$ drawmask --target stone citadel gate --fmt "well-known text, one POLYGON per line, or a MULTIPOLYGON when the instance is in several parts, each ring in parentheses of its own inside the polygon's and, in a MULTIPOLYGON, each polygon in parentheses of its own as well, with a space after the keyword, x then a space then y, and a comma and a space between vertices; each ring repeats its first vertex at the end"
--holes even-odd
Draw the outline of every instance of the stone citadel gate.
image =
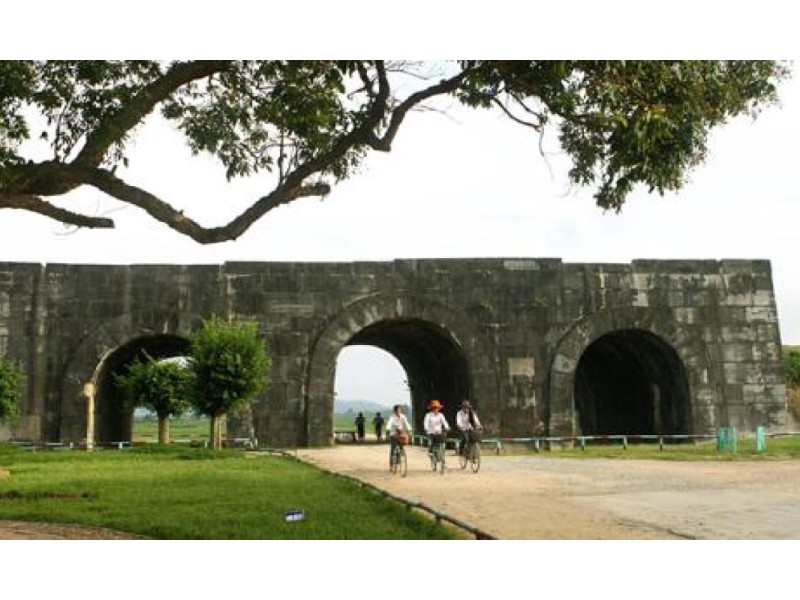
POLYGON ((120 405, 112 378, 143 351, 158 359, 186 354, 188 334, 210 315, 258 322, 268 341, 272 364, 271 384, 249 413, 228 426, 253 428, 261 443, 283 447, 332 444, 334 380, 338 354, 346 345, 373 345, 394 355, 407 373, 417 431, 428 399, 441 399, 451 422, 461 398, 473 399, 489 432, 499 436, 705 433, 717 426, 785 428, 787 416, 780 339, 770 266, 767 261, 635 261, 630 264, 568 264, 556 259, 455 259, 341 263, 237 263, 191 266, 156 265, 114 266, 0 263, 0 354, 21 363, 27 376, 20 420, 0 436, 39 441, 86 441, 87 432, 86 394, 94 394, 96 410, 95 442, 121 441, 130 437, 131 417, 120 405))

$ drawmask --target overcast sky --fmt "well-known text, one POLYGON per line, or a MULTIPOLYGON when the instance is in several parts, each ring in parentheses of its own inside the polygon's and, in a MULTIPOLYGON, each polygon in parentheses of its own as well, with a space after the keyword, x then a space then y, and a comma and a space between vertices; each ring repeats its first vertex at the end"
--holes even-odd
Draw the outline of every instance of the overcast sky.
MULTIPOLYGON (((796 77, 781 85, 781 105, 766 109, 758 119, 740 118, 713 133, 707 162, 695 170, 683 191, 662 197, 637 189, 620 214, 605 213, 594 205, 589 189, 571 189, 567 179, 568 162, 558 151, 553 134, 545 138, 546 158, 540 156, 536 133, 507 121, 500 113, 468 111, 448 101, 445 114, 430 112, 411 114, 389 154, 372 153, 359 173, 337 186, 325 200, 308 198, 270 213, 237 241, 204 247, 93 190, 74 192, 60 202, 117 219, 117 229, 68 231, 54 221, 16 211, 0 211, 0 261, 96 263, 217 263, 236 260, 267 261, 324 261, 391 260, 398 258, 523 257, 558 257, 567 262, 628 262, 637 258, 679 258, 696 259, 755 258, 771 260, 783 343, 800 343, 800 283, 795 262, 800 206, 797 159, 800 154, 800 78, 796 77)), ((121 176, 180 207, 205 225, 223 224, 270 188, 264 177, 227 183, 221 167, 209 159, 191 156, 177 135, 155 118, 139 134, 130 153, 131 167, 121 176)), ((340 397, 374 399, 388 403, 405 399, 402 369, 382 352, 351 349, 341 358, 337 388, 340 397)))

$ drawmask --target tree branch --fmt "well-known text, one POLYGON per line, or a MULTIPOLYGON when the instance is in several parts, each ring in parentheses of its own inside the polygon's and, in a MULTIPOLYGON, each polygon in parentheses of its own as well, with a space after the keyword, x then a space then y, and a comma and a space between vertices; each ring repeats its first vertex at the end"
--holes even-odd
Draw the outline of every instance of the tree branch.
POLYGON ((371 98, 375 98, 373 83, 369 76, 366 68, 361 60, 357 64, 357 70, 364 86, 363 90, 364 89, 371 98))
MULTIPOLYGON (((458 74, 437 84, 411 95, 393 110, 390 122, 384 135, 380 138, 373 133, 368 139, 367 143, 375 150, 387 152, 391 151, 391 145, 407 113, 418 104, 434 96, 455 91, 470 71, 466 69, 458 74)), ((379 75, 382 79, 386 79, 385 70, 379 69, 379 75)))
POLYGON ((49 217, 65 224, 89 228, 114 228, 113 220, 101 217, 93 217, 77 213, 58 207, 43 200, 39 196, 20 194, 0 194, 0 208, 20 209, 49 217))
POLYGON ((539 132, 542 130, 541 123, 535 123, 526 121, 517 117, 513 114, 510 111, 500 100, 494 97, 490 100, 503 111, 506 115, 509 118, 515 122, 524 126, 529 127, 539 132))
POLYGON ((135 98, 103 123, 94 131, 90 133, 84 146, 72 163, 75 166, 98 166, 102 161, 106 152, 113 144, 118 142, 161 102, 181 87, 195 80, 203 78, 231 67, 232 61, 192 61, 173 65, 163 76, 144 87, 135 98))
MULTIPOLYGON (((354 148, 367 144, 370 137, 385 117, 391 88, 382 61, 376 61, 378 75, 375 95, 361 122, 349 132, 344 134, 325 152, 299 165, 283 179, 271 193, 259 199, 245 211, 222 227, 205 228, 153 194, 126 183, 107 170, 90 165, 76 164, 77 160, 69 164, 54 162, 24 165, 13 169, 13 179, 2 198, 8 199, 4 206, 9 206, 13 197, 17 208, 26 208, 18 198, 33 196, 28 189, 44 195, 56 194, 63 190, 68 191, 82 185, 90 185, 123 202, 140 208, 162 223, 202 244, 217 243, 236 239, 265 214, 271 210, 301 197, 327 195, 331 186, 322 182, 310 184, 304 183, 312 176, 323 173, 354 148)), ((65 222, 85 227, 113 227, 113 222, 107 219, 98 220, 87 217, 77 222, 79 216, 69 212, 65 222)), ((45 214, 45 208, 27 200, 33 211, 45 214)), ((59 209, 46 205, 53 218, 59 209)))
MULTIPOLYGON (((60 179, 74 185, 90 185, 121 201, 142 209, 155 219, 200 243, 205 244, 217 243, 237 239, 268 211, 302 197, 327 195, 330 191, 330 187, 324 183, 305 185, 280 185, 270 194, 260 199, 245 211, 224 226, 211 228, 205 228, 179 210, 150 193, 125 182, 106 170, 88 167, 74 167, 70 165, 63 165, 58 174, 60 179)), ((113 221, 106 219, 94 219, 86 217, 82 222, 76 222, 74 213, 68 213, 73 218, 66 222, 83 227, 114 227, 113 221)), ((13 206, 17 208, 33 209, 24 206, 13 206)), ((8 205, 0 203, 0 208, 8 205)), ((34 210, 43 214, 43 210, 34 210)), ((11 196, 0 196, 3 199, 11 196)), ((12 198, 22 197, 18 195, 12 198)))

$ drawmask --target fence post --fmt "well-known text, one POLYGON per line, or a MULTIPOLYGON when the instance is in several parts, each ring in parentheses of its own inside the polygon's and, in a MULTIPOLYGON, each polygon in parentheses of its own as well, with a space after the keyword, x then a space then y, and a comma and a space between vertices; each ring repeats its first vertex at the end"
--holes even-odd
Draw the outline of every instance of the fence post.
POLYGON ((726 451, 737 454, 738 448, 737 428, 733 426, 731 427, 720 427, 718 431, 717 444, 718 451, 726 451))
POLYGON ((579 436, 579 443, 582 451, 585 451, 585 437, 583 436, 579 436))
POLYGON ((622 436, 623 445, 623 449, 627 450, 628 447, 628 443, 627 436, 622 436))
POLYGON ((725 451, 728 447, 728 437, 729 431, 727 427, 719 427, 717 434, 717 451, 725 451))
POLYGON ((659 447, 660 451, 663 451, 663 436, 659 436, 659 447))
POLYGON ((762 453, 766 451, 766 434, 764 426, 758 426, 756 432, 756 449, 757 453, 762 453))

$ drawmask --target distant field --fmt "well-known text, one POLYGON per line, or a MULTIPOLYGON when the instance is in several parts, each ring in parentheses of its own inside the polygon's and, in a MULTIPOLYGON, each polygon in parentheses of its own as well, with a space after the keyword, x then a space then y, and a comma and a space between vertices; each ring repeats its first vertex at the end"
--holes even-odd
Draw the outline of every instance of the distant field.
MULTIPOLYGON (((172 440, 207 440, 209 436, 209 419, 189 416, 170 420, 170 436, 172 440)), ((144 418, 134 418, 133 437, 134 441, 157 441, 158 435, 158 423, 156 419, 144 418)), ((334 430, 339 431, 356 431, 354 420, 355 415, 334 414, 334 430)), ((373 431, 372 419, 374 414, 365 415, 367 432, 373 431)), ((385 419, 389 412, 381 413, 385 419)))
MULTIPOLYGON (((208 418, 193 416, 185 416, 177 418, 170 419, 170 440, 191 440, 204 441, 209 439, 209 433, 210 423, 208 418)), ((158 421, 154 418, 134 418, 133 429, 133 441, 155 442, 158 438, 158 421)), ((223 436, 225 432, 223 427, 223 436)))
MULTIPOLYGON (((355 431, 356 429, 355 422, 354 424, 355 415, 348 415, 334 414, 334 429, 337 431, 355 431)), ((367 428, 371 425, 368 418, 367 423, 367 428)))
MULTIPOLYGON (((334 414, 334 429, 337 431, 355 431, 356 427, 354 421, 357 414, 334 414)), ((374 427, 372 420, 375 416, 374 412, 364 414, 365 417, 366 431, 374 433, 374 427)), ((380 411, 380 413, 384 419, 388 418, 391 410, 388 409, 384 411, 380 411)))

